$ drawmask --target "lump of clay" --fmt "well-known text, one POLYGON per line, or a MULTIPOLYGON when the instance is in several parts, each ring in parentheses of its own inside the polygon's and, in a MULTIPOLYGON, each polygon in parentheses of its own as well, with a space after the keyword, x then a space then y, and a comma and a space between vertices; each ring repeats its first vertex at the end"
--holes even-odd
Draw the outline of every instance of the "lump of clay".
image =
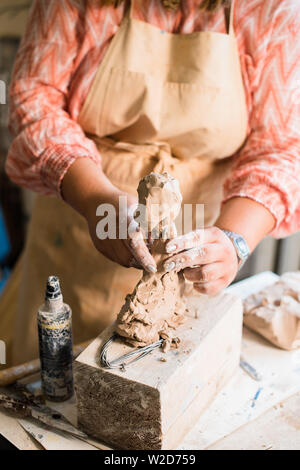
POLYGON ((158 272, 153 274, 145 272, 142 278, 131 294, 127 295, 126 300, 117 318, 116 331, 119 335, 125 338, 127 342, 135 346, 144 346, 157 341, 161 338, 165 339, 165 345, 177 344, 178 340, 175 335, 176 328, 184 322, 184 313, 186 308, 183 296, 184 280, 182 275, 174 272, 167 273, 163 272, 163 263, 169 256, 164 251, 165 241, 164 232, 167 227, 174 231, 174 222, 181 209, 182 198, 178 182, 167 173, 162 174, 152 173, 140 181, 138 191, 140 204, 146 205, 147 223, 150 232, 156 231, 157 237, 152 247, 152 251, 157 263, 158 272), (153 210, 153 205, 158 206, 153 210))
POLYGON ((295 349, 300 347, 300 272, 287 273, 282 276, 279 281, 272 285, 265 288, 261 291, 248 297, 244 303, 244 324, 251 329, 257 332, 267 339, 272 343, 280 348, 288 350, 295 349))

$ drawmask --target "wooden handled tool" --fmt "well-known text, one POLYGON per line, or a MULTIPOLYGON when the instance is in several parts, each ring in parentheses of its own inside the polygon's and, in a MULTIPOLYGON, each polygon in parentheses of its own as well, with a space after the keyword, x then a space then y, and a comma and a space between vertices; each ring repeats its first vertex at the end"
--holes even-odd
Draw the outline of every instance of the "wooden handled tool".
POLYGON ((17 418, 22 419, 30 417, 52 428, 69 433, 74 436, 85 439, 87 439, 87 435, 70 424, 66 418, 58 412, 50 408, 27 390, 25 391, 15 386, 7 388, 0 388, 0 408, 1 408, 14 414, 12 415, 17 418))
MULTIPOLYGON (((0 371, 0 386, 4 387, 12 384, 18 380, 23 378, 29 375, 39 372, 40 368, 40 360, 36 359, 27 363, 0 371)), ((88 341, 73 347, 73 353, 74 359, 89 345, 90 341, 88 341)))

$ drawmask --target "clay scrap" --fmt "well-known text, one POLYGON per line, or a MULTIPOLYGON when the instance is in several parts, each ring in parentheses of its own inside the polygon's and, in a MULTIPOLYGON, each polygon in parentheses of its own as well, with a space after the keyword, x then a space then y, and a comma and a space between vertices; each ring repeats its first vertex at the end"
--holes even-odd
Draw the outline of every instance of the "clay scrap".
POLYGON ((248 297, 244 303, 244 324, 267 339, 273 344, 283 349, 290 350, 295 349, 300 347, 300 272, 290 272, 281 276, 279 281, 265 288, 261 291, 248 297))
POLYGON ((143 276, 131 294, 127 295, 125 302, 117 318, 116 331, 120 336, 124 337, 129 344, 139 347, 147 345, 157 341, 161 338, 165 340, 165 348, 171 345, 176 346, 179 340, 176 336, 176 328, 184 322, 186 306, 183 294, 184 288, 184 279, 182 274, 174 272, 166 273, 163 269, 164 262, 170 255, 166 254, 164 250, 166 239, 174 237, 176 231, 174 222, 181 209, 182 198, 179 187, 178 181, 167 173, 160 174, 152 173, 141 180, 138 190, 139 198, 139 203, 146 207, 146 216, 149 233, 155 234, 155 239, 152 248, 152 252, 156 260, 158 269, 157 273, 152 274, 144 272, 143 276))

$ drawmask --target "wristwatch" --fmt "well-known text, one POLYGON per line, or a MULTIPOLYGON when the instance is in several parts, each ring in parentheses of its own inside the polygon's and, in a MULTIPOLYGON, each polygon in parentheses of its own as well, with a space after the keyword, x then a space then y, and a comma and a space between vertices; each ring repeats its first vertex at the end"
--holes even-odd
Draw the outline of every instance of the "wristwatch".
POLYGON ((241 235, 227 230, 222 230, 230 239, 232 242, 236 251, 239 262, 239 270, 240 270, 250 255, 250 250, 246 241, 241 235))

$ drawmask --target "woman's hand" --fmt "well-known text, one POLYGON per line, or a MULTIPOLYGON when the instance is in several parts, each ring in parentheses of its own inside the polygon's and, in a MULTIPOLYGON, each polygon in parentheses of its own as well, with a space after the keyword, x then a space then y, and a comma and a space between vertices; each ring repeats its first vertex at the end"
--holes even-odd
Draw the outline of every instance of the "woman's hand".
POLYGON ((223 231, 216 227, 201 229, 179 237, 169 241, 166 245, 166 252, 173 255, 166 262, 164 266, 166 271, 176 270, 177 271, 184 270, 184 274, 186 279, 193 282, 195 290, 201 293, 213 295, 216 294, 229 285, 234 279, 238 270, 238 260, 236 252, 230 239, 223 231))
POLYGON ((76 160, 67 172, 63 179, 61 187, 62 195, 65 201, 86 219, 92 240, 97 250, 109 259, 126 267, 134 267, 143 268, 149 272, 156 272, 156 263, 149 251, 146 243, 133 217, 134 210, 130 210, 130 206, 137 205, 137 199, 129 194, 121 192, 118 188, 114 186, 102 171, 101 167, 97 166, 90 158, 81 158, 76 160), (117 238, 113 239, 108 238, 103 240, 99 239, 97 235, 97 226, 100 220, 99 216, 95 214, 100 204, 112 204, 116 212, 116 228, 119 228, 119 220, 121 219, 125 226, 132 227, 128 239, 120 239, 117 232, 117 238), (119 197, 122 196, 127 199, 127 208, 119 209, 119 197))
POLYGON ((115 225, 118 230, 120 220, 127 229, 128 235, 126 239, 120 239, 117 231, 116 238, 110 238, 100 239, 97 235, 97 225, 101 219, 96 214, 96 201, 92 202, 86 213, 86 218, 92 240, 96 249, 109 259, 125 267, 131 267, 142 268, 149 272, 153 273, 157 271, 155 260, 151 255, 143 235, 137 223, 134 219, 134 213, 138 203, 136 198, 126 193, 114 191, 104 202, 102 198, 101 203, 110 204, 115 208, 116 216, 115 225), (126 205, 119 204, 120 196, 127 201, 126 205))

